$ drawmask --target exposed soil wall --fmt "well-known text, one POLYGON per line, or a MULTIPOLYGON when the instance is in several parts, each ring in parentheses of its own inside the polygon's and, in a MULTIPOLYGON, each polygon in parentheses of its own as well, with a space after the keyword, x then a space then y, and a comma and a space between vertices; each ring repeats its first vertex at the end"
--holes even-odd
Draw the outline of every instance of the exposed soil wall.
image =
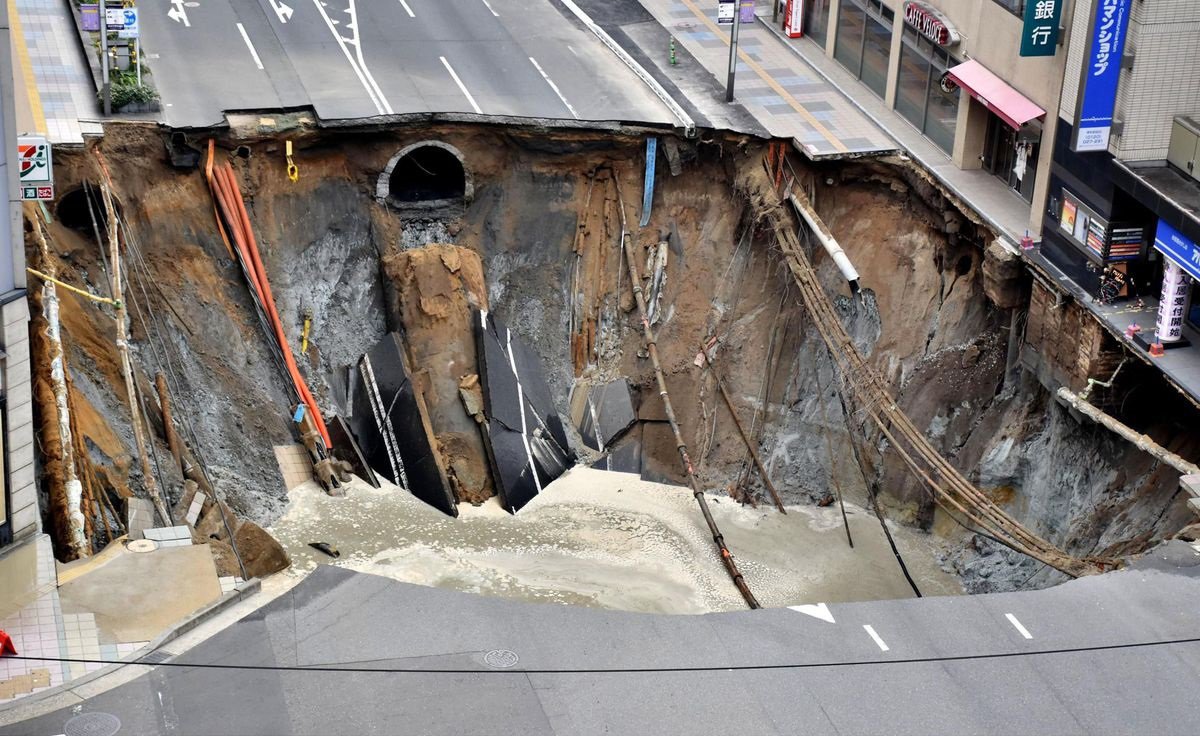
MULTIPOLYGON (((702 343, 715 338, 714 361, 787 503, 819 501, 838 491, 860 503, 865 497, 864 473, 853 457, 829 362, 771 248, 733 183, 739 170, 761 166, 766 143, 718 134, 680 144, 680 174, 660 166, 649 224, 640 229, 644 140, 639 136, 450 125, 423 129, 296 136, 299 182, 289 182, 279 141, 251 142, 249 157, 233 159, 285 329, 297 351, 306 315, 312 322, 308 353, 297 357, 322 408, 338 411, 346 389, 345 368, 432 296, 408 281, 402 253, 435 241, 478 253, 483 284, 473 275, 464 289, 486 290, 486 303, 541 354, 554 400, 565 420, 573 386, 627 375, 640 390, 644 415, 653 418, 655 393, 620 248, 621 207, 639 255, 666 243, 668 256, 656 330, 669 388, 701 480, 713 489, 763 494, 739 435, 709 371, 694 364, 702 343), (461 153, 472 183, 472 198, 436 216, 401 213, 375 197, 379 176, 399 149, 423 139, 443 141, 461 153)), ((853 295, 818 245, 811 250, 822 279, 860 348, 891 382, 902 407, 948 457, 1025 521, 1072 552, 1127 552, 1186 523, 1171 475, 1096 428, 1080 426, 1032 380, 1004 385, 1011 312, 995 306, 983 266, 989 235, 905 163, 881 161, 793 167, 860 274, 863 291, 853 295)), ((179 382, 176 413, 188 423, 212 477, 238 515, 264 525, 278 518, 287 499, 272 447, 293 442, 285 377, 269 347, 237 264, 220 238, 203 171, 172 169, 157 129, 117 124, 98 145, 133 239, 131 287, 148 322, 133 314, 133 352, 147 374, 168 371, 179 382)), ((140 489, 140 471, 128 462, 132 441, 107 309, 63 296, 64 337, 92 458, 122 483, 140 489)), ((925 492, 882 445, 872 442, 866 476, 878 484, 894 517, 935 529, 948 542, 947 558, 980 590, 1053 580, 1019 558, 972 539, 952 521, 936 514, 925 492)), ((105 294, 102 258, 91 236, 56 222, 48 227, 53 258, 64 278, 105 294)), ((94 150, 58 155, 59 191, 105 178, 94 150)), ((648 455, 667 475, 676 470, 674 442, 647 423, 648 455)), ((162 482, 176 501, 183 480, 167 468, 162 482)), ((481 501, 491 490, 476 477, 466 498, 481 501)), ((421 355, 438 355, 431 326, 421 355)), ((1177 452, 1196 451, 1189 433, 1177 452)), ((574 435, 575 451, 590 457, 574 435)))

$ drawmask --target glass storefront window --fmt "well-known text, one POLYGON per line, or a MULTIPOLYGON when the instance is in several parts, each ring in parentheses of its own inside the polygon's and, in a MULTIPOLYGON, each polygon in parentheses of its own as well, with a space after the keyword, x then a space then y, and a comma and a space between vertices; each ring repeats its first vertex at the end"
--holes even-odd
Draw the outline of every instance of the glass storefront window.
POLYGON ((838 20, 838 29, 835 47, 835 59, 857 76, 861 71, 862 49, 865 33, 865 9, 850 0, 843 0, 840 5, 838 20))
POLYGON ((894 11, 881 4, 880 0, 865 0, 865 5, 858 0, 841 0, 838 19, 838 32, 835 48, 835 58, 844 66, 858 77, 880 97, 885 97, 894 11))
POLYGON ((811 0, 805 6, 804 32, 815 41, 824 47, 827 41, 830 18, 830 6, 831 0, 811 0))
POLYGON ((895 109, 948 154, 952 153, 960 93, 957 88, 947 93, 941 87, 941 78, 954 62, 947 52, 906 26, 901 51, 895 109))

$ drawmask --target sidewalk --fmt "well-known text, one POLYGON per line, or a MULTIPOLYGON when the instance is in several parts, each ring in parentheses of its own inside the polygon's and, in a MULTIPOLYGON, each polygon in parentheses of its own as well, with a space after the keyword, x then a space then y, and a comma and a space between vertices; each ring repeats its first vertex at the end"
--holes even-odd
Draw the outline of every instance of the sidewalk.
MULTIPOLYGON (((899 148, 893 140, 806 64, 798 58, 765 27, 754 24, 743 24, 740 29, 735 100, 743 106, 775 137, 792 138, 799 149, 814 159, 837 156, 891 153, 899 148)), ((715 7, 705 11, 693 0, 641 0, 643 6, 717 79, 723 81, 727 76, 730 30, 715 23, 715 7)))
POLYGON ((64 0, 7 0, 12 34, 12 42, 18 133, 45 134, 52 144, 81 145, 84 135, 102 135, 101 118, 89 67, 84 57, 69 6, 64 0))
MULTIPOLYGON (((962 199, 990 225, 1008 238, 1010 247, 1015 248, 1030 227, 1030 204, 1021 198, 996 177, 982 170, 963 170, 955 166, 948 155, 926 138, 897 112, 888 108, 884 102, 836 61, 825 55, 824 50, 809 38, 789 39, 772 23, 769 10, 760 9, 758 17, 759 26, 775 37, 776 41, 785 45, 806 68, 812 70, 895 140, 909 156, 920 163, 943 185, 962 199)), ((1040 232, 1039 227, 1030 233, 1037 239, 1040 232)))

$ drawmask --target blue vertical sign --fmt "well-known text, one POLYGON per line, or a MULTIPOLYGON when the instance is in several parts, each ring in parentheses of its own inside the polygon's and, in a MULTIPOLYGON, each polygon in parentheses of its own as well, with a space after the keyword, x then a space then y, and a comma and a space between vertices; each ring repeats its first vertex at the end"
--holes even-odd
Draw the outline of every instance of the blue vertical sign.
POLYGON ((1085 57, 1078 94, 1074 152, 1107 151, 1112 122, 1131 0, 1096 0, 1090 44, 1085 57))
POLYGON ((1185 271, 1194 279, 1200 280, 1200 245, 1192 241, 1166 222, 1159 219, 1155 235, 1154 247, 1185 271))
POLYGON ((1023 22, 1023 31, 1019 53, 1022 57, 1055 56, 1057 49, 1059 34, 1059 26, 1064 0, 1027 0, 1023 22))

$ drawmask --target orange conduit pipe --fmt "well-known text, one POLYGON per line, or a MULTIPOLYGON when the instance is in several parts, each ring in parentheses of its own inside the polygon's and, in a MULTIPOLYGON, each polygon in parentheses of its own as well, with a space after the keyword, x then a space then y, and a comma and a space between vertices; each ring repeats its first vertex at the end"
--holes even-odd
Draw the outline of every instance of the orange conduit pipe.
POLYGON ((296 363, 282 326, 241 193, 232 168, 227 162, 214 168, 214 142, 209 140, 209 155, 205 171, 214 199, 214 211, 222 238, 232 254, 229 239, 230 234, 247 272, 250 284, 264 310, 280 346, 287 369, 296 391, 311 417, 327 448, 331 447, 331 441, 321 413, 296 363), (220 216, 222 212, 231 231, 227 236, 225 224, 220 216))

